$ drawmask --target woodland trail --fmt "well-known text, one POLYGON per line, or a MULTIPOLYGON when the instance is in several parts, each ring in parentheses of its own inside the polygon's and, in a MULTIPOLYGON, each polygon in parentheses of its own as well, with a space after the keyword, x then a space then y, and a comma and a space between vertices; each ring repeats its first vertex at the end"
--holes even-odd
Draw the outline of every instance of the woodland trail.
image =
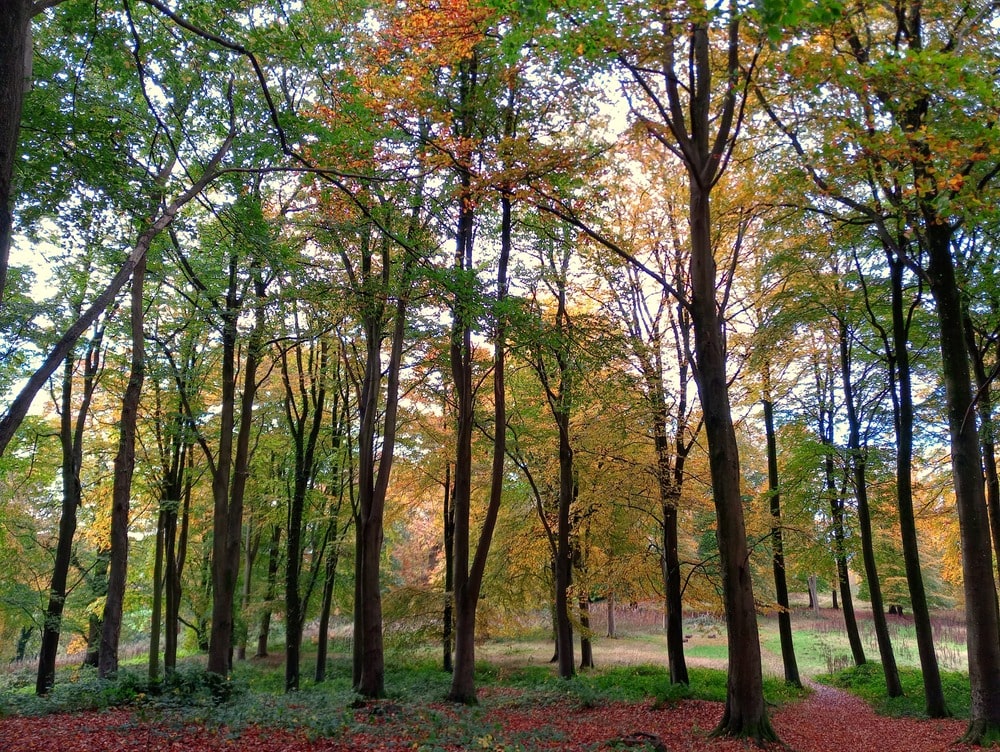
POLYGON ((773 713, 773 724, 783 742, 797 752, 869 751, 874 752, 934 752, 974 748, 954 744, 966 728, 966 721, 952 719, 934 720, 907 718, 893 718, 877 715, 865 701, 843 690, 807 681, 812 693, 807 699, 781 708, 773 713))

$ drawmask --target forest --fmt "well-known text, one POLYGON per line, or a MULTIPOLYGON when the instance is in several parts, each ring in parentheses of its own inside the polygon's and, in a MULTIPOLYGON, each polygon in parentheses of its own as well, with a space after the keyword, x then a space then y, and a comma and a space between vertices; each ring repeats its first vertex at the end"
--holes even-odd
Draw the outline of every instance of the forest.
POLYGON ((686 653, 695 623, 721 624, 725 677, 715 735, 778 741, 764 689, 772 674, 792 688, 812 683, 797 665, 797 621, 832 605, 846 639, 842 665, 876 664, 886 697, 909 695, 898 656, 899 623, 912 629, 923 715, 948 718, 939 616, 962 621, 959 661, 968 683, 964 743, 1000 740, 1000 495, 993 402, 1000 370, 1000 200, 1000 5, 990 0, 631 0, 91 0, 3 0, 0 20, 0 660, 32 674, 32 694, 49 697, 72 662, 111 682, 128 663, 157 683, 198 664, 217 690, 247 661, 280 658, 280 692, 297 693, 347 671, 353 695, 367 702, 394 696, 393 651, 431 649, 447 678, 440 695, 456 705, 476 705, 485 679, 477 653, 491 643, 541 633, 562 681, 589 671, 620 619, 653 612, 669 686, 698 683, 686 653), (780 666, 762 659, 763 623, 774 624, 780 666))

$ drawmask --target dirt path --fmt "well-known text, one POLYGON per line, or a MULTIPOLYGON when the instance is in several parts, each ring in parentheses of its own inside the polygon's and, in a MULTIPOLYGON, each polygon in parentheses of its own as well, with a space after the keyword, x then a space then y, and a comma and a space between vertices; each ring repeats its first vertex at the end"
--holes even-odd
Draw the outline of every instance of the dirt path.
POLYGON ((960 720, 922 720, 879 716, 862 700, 844 691, 811 682, 807 682, 814 693, 804 701, 781 708, 773 714, 773 723, 783 742, 797 752, 935 752, 968 749, 954 744, 964 731, 967 723, 960 720))

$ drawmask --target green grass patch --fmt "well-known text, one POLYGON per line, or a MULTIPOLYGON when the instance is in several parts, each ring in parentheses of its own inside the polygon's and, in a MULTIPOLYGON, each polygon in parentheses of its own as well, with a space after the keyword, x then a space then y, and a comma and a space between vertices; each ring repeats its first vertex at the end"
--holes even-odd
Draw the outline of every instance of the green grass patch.
MULTIPOLYGON (((860 697, 870 704, 877 713, 889 716, 902 716, 923 717, 925 713, 925 698, 922 674, 917 668, 899 667, 899 674, 904 693, 903 697, 891 698, 887 696, 884 671, 880 663, 870 662, 861 666, 851 667, 836 672, 817 676, 817 681, 848 691, 860 697)), ((968 718, 970 710, 970 686, 968 676, 961 672, 943 671, 941 676, 946 705, 952 715, 958 718, 968 718)))
POLYGON ((728 660, 728 647, 726 641, 722 641, 710 644, 687 645, 684 652, 686 657, 714 660, 728 660))

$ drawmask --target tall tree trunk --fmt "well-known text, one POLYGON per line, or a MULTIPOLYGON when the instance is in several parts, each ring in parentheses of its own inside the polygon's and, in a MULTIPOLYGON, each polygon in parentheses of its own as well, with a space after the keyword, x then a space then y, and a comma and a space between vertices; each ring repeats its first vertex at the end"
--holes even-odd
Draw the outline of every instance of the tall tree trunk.
POLYGON ((127 584, 128 530, 132 482, 135 464, 135 447, 139 405, 145 373, 144 303, 143 299, 146 256, 142 255, 135 267, 132 281, 130 315, 132 346, 130 375, 123 399, 119 427, 119 447, 114 461, 108 586, 103 617, 98 675, 103 678, 111 677, 118 669, 118 653, 125 593, 127 584))
POLYGON ((243 383, 234 454, 233 429, 235 425, 237 321, 242 310, 237 293, 237 257, 230 258, 229 281, 223 320, 223 337, 222 392, 220 422, 220 442, 212 485, 214 502, 212 576, 212 617, 207 668, 209 672, 225 676, 231 669, 233 649, 235 596, 239 573, 244 493, 250 470, 250 440, 257 383, 257 369, 261 360, 264 329, 264 286, 258 261, 252 264, 254 295, 254 326, 249 338, 246 361, 243 365, 243 383))
POLYGON ((160 649, 163 611, 165 530, 166 520, 166 514, 161 503, 157 519, 152 586, 152 598, 147 676, 151 684, 158 684, 160 677, 160 649))
POLYGON ((302 563, 302 547, 301 542, 304 510, 307 495, 316 471, 315 453, 323 423, 325 405, 328 356, 328 347, 325 341, 317 343, 318 355, 314 352, 310 354, 308 367, 304 363, 301 341, 294 346, 297 371, 295 375, 296 388, 289 368, 287 351, 282 353, 281 370, 285 391, 285 418, 294 443, 294 478, 288 516, 287 551, 285 571, 286 651, 285 692, 298 691, 300 678, 300 657, 305 608, 300 590, 300 578, 302 563))
POLYGON ((819 429, 820 439, 824 447, 824 475, 827 495, 829 499, 833 537, 833 552, 839 591, 841 596, 845 626, 855 665, 860 666, 867 662, 854 609, 847 558, 844 522, 845 507, 844 494, 838 489, 835 474, 833 435, 833 390, 832 379, 828 375, 833 371, 827 367, 826 376, 821 375, 817 365, 817 392, 821 402, 819 421, 819 429))
POLYGON ((384 409, 382 418, 381 451, 376 470, 376 453, 378 449, 375 428, 379 388, 382 378, 380 351, 382 343, 381 314, 366 323, 367 351, 366 371, 362 390, 359 441, 359 510, 358 521, 361 549, 359 586, 361 626, 360 635, 356 631, 355 640, 360 638, 361 662, 357 691, 368 699, 384 697, 384 657, 380 569, 385 501, 393 462, 399 402, 399 386, 407 308, 408 264, 404 264, 393 320, 384 409))
POLYGON ((10 248, 13 234, 13 179, 24 93, 30 87, 30 64, 32 51, 30 27, 34 2, 30 0, 6 0, 0 7, 0 39, 4 40, 0 48, 0 310, 4 304, 10 248))
POLYGON ((98 328, 89 342, 84 362, 82 401, 78 411, 74 412, 73 388, 76 359, 72 354, 67 356, 64 365, 60 414, 60 441, 62 449, 62 501, 56 552, 49 588, 49 600, 44 616, 42 637, 36 681, 36 695, 46 695, 53 688, 63 612, 67 591, 67 582, 77 521, 77 512, 82 500, 81 470, 84 426, 95 387, 100 362, 104 328, 98 328))
POLYGON ((930 261, 927 273, 936 305, 950 434, 953 477, 959 520, 967 620, 967 643, 971 692, 970 720, 965 739, 973 744, 1000 734, 1000 624, 982 468, 980 442, 976 424, 968 351, 965 343, 960 296, 951 250, 952 228, 938 217, 932 203, 924 207, 926 218, 925 227, 930 261))
MULTIPOLYGON (((508 264, 512 249, 512 212, 510 186, 501 189, 501 207, 500 250, 497 275, 497 298, 494 310, 493 396, 494 404, 494 430, 489 499, 474 553, 471 548, 471 436, 473 421, 471 323, 459 311, 474 310, 474 306, 462 307, 463 303, 472 302, 456 297, 456 319, 461 319, 462 331, 453 333, 451 354, 456 393, 458 426, 454 492, 452 504, 453 528, 455 627, 455 655, 449 699, 470 704, 476 701, 474 670, 476 618, 486 563, 502 500, 507 430, 505 377, 506 329, 506 303, 508 292, 508 264)), ((463 197, 459 225, 455 259, 457 271, 473 270, 473 202, 463 197)), ((510 138, 514 132, 514 83, 509 83, 504 133, 510 138)), ((470 64, 468 87, 475 89, 477 60, 474 55, 470 64)), ((465 191, 470 188, 470 174, 464 170, 462 178, 465 191)), ((462 126, 471 130, 473 121, 470 116, 462 126)))
POLYGON ((559 473, 555 557, 554 562, 557 659, 560 677, 566 679, 575 675, 573 628, 571 617, 570 591, 573 579, 572 511, 577 491, 570 422, 575 378, 569 356, 569 326, 567 300, 568 250, 564 250, 558 262, 553 256, 548 262, 556 277, 553 284, 556 297, 554 358, 557 364, 553 382, 545 367, 543 357, 539 355, 536 369, 542 378, 550 410, 558 427, 558 463, 559 473))
MULTIPOLYGON (((730 407, 723 328, 716 298, 716 269, 711 238, 711 217, 708 190, 701 186, 702 174, 690 175, 691 309, 697 370, 696 379, 703 411, 717 520, 717 536, 721 563, 728 638, 729 664, 726 707, 716 733, 724 735, 748 736, 762 740, 777 739, 768 719, 764 702, 760 646, 743 510, 738 447, 730 407)), ((697 51, 697 56, 705 55, 706 64, 708 51, 697 51)), ((698 44, 708 46, 706 35, 698 44)))
POLYGON ((838 334, 842 382, 849 432, 848 441, 849 463, 853 474, 855 493, 858 504, 858 517, 864 566, 869 589, 875 632, 889 697, 900 697, 903 693, 887 624, 875 557, 871 520, 867 490, 865 449, 861 446, 861 425, 855 400, 847 322, 841 317, 838 321, 838 334))
POLYGON ((776 437, 774 422, 769 368, 765 364, 763 408, 767 449, 768 481, 770 500, 772 557, 772 566, 778 610, 778 623, 785 682, 794 686, 801 687, 801 680, 799 675, 792 636, 791 615, 788 593, 783 544, 783 529, 781 517, 780 492, 776 437))
POLYGON ((326 678, 326 668, 329 640, 329 625, 332 608, 335 582, 340 553, 341 535, 338 529, 338 519, 340 508, 339 503, 328 528, 328 539, 332 547, 328 554, 325 562, 317 646, 317 652, 314 678, 316 683, 323 683, 326 678))
MULTIPOLYGON (((661 364, 647 379, 653 399, 654 415, 654 446, 657 457, 657 481, 662 519, 663 557, 662 565, 665 589, 665 623, 670 681, 675 684, 689 684, 689 678, 684 651, 682 580, 679 552, 678 516, 687 455, 691 446, 686 438, 688 402, 688 365, 682 358, 678 380, 676 420, 671 421, 667 413, 666 396, 661 364), (672 451, 668 441, 667 428, 672 421, 675 425, 672 451)), ((658 353, 654 363, 660 364, 658 353)), ((682 322, 687 316, 682 312, 682 322)), ((685 348, 677 347, 678 353, 685 348)))
POLYGON ((985 361, 985 352, 978 347, 974 323, 966 301, 963 297, 963 321, 966 339, 977 390, 976 397, 976 405, 980 421, 981 444, 986 485, 986 498, 995 558, 1000 568, 1000 474, 998 470, 996 455, 996 427, 993 413, 991 389, 993 378, 985 361))
POLYGON ((445 565, 444 594, 444 603, 442 615, 443 628, 442 633, 443 670, 449 673, 453 672, 454 612, 454 544, 455 526, 454 508, 451 502, 452 481, 451 476, 451 462, 447 460, 445 468, 445 476, 443 492, 443 529, 445 565))
POLYGON ((169 674, 175 671, 178 647, 178 638, 180 631, 180 602, 182 591, 182 579, 189 537, 190 510, 193 482, 190 473, 193 461, 192 446, 186 442, 182 442, 184 449, 181 454, 178 466, 186 469, 183 476, 179 476, 175 490, 179 499, 162 502, 167 504, 166 553, 164 673, 169 674), (181 523, 178 528, 178 517, 181 523))
POLYGON ((364 655, 363 649, 364 617, 362 606, 362 575, 362 557, 364 549, 364 543, 361 528, 360 508, 357 508, 354 515, 355 545, 355 561, 352 628, 352 686, 356 688, 360 685, 364 655))
POLYGON ((890 356, 890 370, 896 439, 896 475, 897 499, 904 563, 911 603, 925 696, 925 712, 931 718, 941 718, 950 715, 945 702, 939 667, 934 648, 933 631, 920 563, 912 494, 913 422, 914 415, 909 354, 908 322, 904 312, 903 291, 904 262, 887 251, 890 272, 892 321, 892 344, 890 356))

